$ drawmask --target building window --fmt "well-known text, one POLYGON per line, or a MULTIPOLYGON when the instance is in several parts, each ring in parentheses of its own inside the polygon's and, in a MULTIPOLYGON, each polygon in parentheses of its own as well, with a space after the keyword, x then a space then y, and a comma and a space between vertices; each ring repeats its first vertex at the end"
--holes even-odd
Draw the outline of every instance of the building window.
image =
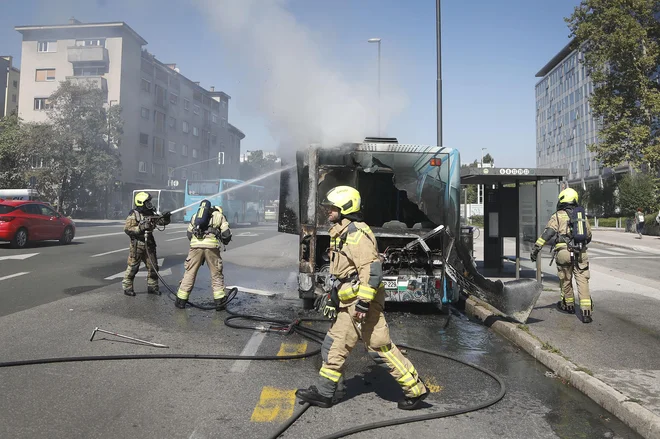
POLYGON ((153 137, 154 145, 154 157, 157 157, 164 158, 165 156, 164 141, 165 140, 155 136, 153 137))
POLYGON ((97 67, 84 67, 82 68, 74 68, 74 76, 102 76, 105 72, 103 68, 97 67))
POLYGON ((227 122, 226 118, 223 117, 222 120, 222 127, 225 128, 227 127, 227 122))
POLYGON ((104 39, 84 39, 82 40, 76 40, 75 45, 78 46, 96 46, 105 47, 105 44, 106 40, 104 39))
POLYGON ((141 110, 141 117, 144 119, 150 119, 150 111, 148 108, 142 107, 141 110))
POLYGON ((186 99, 183 100, 184 104, 184 109, 188 111, 190 108, 190 101, 186 99))
POLYGON ((17 99, 15 94, 12 94, 12 103, 16 103, 17 99))
POLYGON ((168 144, 168 148, 169 152, 176 152, 176 143, 173 141, 169 141, 168 144))
POLYGON ((158 105, 163 108, 166 108, 166 98, 167 94, 166 90, 162 87, 158 85, 155 85, 156 106, 157 105, 158 105))
POLYGON ((156 166, 153 162, 151 166, 151 171, 152 175, 156 176, 156 166))
POLYGON ((140 133, 140 144, 143 145, 148 145, 148 141, 149 135, 144 133, 140 133))
POLYGON ((227 107, 227 103, 224 99, 222 102, 222 108, 226 108, 227 107))
POLYGON ((176 168, 172 167, 168 167, 167 169, 168 173, 168 176, 173 177, 174 169, 176 168))
POLYGON ((174 94, 175 93, 170 93, 170 102, 175 105, 178 105, 179 98, 178 95, 174 94))
POLYGON ((183 133, 189 133, 189 125, 187 121, 183 121, 182 124, 182 129, 183 133))
POLYGON ((197 158, 198 153, 197 149, 192 149, 192 156, 193 158, 197 158))
POLYGON ((213 134, 211 136, 211 142, 212 144, 216 144, 217 142, 217 135, 213 134))
POLYGON ((165 124, 166 116, 165 114, 158 111, 154 111, 154 118, 156 129, 157 131, 164 132, 165 130, 165 124))
POLYGON ((145 162, 143 161, 139 161, 138 167, 138 171, 141 173, 146 173, 147 171, 147 167, 145 162))
POLYGON ((216 114, 212 114, 212 122, 217 124, 218 122, 218 116, 216 114))
POLYGON ((13 86, 14 88, 18 88, 18 81, 16 80, 13 81, 13 86))
POLYGON ((168 119, 168 126, 173 129, 177 128, 176 127, 176 120, 175 118, 170 116, 168 119))
POLYGON ((54 81, 55 81, 55 69, 36 69, 35 81, 39 82, 54 81))
POLYGON ((47 110, 51 108, 51 104, 49 99, 47 98, 35 98, 34 101, 34 110, 47 110))
POLYGON ((38 44, 38 52, 57 52, 57 41, 39 41, 38 44))
POLYGON ((182 155, 184 156, 188 156, 188 146, 186 145, 182 145, 182 155))
POLYGON ((199 136, 199 132, 198 128, 193 126, 193 136, 199 136))
POLYGON ((197 115, 201 114, 200 113, 200 109, 199 105, 194 105, 193 108, 193 113, 197 115))
POLYGON ((146 92, 149 93, 150 93, 151 87, 151 82, 146 80, 147 79, 142 78, 141 81, 141 90, 146 92))
POLYGON ((182 179, 187 179, 187 170, 185 169, 183 169, 181 173, 182 177, 182 179))

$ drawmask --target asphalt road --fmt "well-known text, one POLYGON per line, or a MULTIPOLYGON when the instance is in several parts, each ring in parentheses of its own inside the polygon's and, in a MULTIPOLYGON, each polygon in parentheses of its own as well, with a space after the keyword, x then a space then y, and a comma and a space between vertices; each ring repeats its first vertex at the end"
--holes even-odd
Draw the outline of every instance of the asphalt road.
MULTIPOLYGON (((275 361, 147 360, 84 362, 0 368, 0 437, 24 438, 119 437, 154 438, 267 438, 296 408, 293 390, 315 383, 321 360, 318 355, 304 360, 275 361)), ((297 335, 227 328, 224 324, 225 312, 174 309, 171 295, 147 296, 145 278, 136 281, 137 298, 123 296, 119 284, 125 265, 127 240, 119 225, 80 228, 74 244, 63 247, 43 243, 19 252, 0 245, 0 257, 35 254, 24 260, 0 259, 0 361, 71 356, 192 353, 207 354, 281 355, 313 351, 318 345, 297 335), (161 350, 100 333, 90 342, 91 330, 98 327, 170 346, 161 350)), ((449 354, 489 369, 502 377, 508 390, 504 399, 490 408, 460 416, 371 431, 354 436, 362 438, 503 438, 638 438, 630 429, 573 388, 557 379, 533 359, 477 322, 472 322, 459 313, 435 313, 415 307, 388 307, 388 318, 393 341, 449 354)), ((225 272, 231 283, 260 287, 270 285, 282 293, 272 297, 243 293, 229 306, 235 312, 263 315, 289 321, 304 316, 290 280, 295 278, 296 240, 277 234, 273 225, 236 229, 225 272)), ((395 409, 400 390, 381 369, 375 368, 361 346, 350 356, 346 373, 349 388, 345 400, 329 410, 311 408, 285 433, 284 438, 315 438, 359 424, 412 415, 395 409)), ((497 394, 499 387, 490 377, 451 360, 411 351, 407 354, 433 392, 416 416, 477 404, 497 394)), ((161 272, 170 285, 177 285, 187 248, 182 225, 174 225, 157 235, 159 259, 165 259, 161 272)), ((202 268, 192 297, 201 302, 210 302, 207 270, 202 268)), ((327 323, 311 323, 312 327, 325 330, 327 323)))

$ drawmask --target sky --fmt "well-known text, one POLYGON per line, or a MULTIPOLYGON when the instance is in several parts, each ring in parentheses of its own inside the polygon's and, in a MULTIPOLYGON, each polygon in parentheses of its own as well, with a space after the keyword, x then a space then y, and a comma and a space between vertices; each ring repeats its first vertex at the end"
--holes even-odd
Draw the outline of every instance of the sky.
MULTIPOLYGON (((408 144, 436 144, 436 1, 430 0, 183 0, 0 0, 0 55, 12 55, 20 62, 21 35, 13 29, 16 25, 63 24, 72 16, 83 22, 124 21, 149 42, 146 48, 162 62, 177 64, 182 74, 206 87, 214 86, 231 96, 228 120, 247 135, 242 142, 242 152, 259 149, 284 154, 312 143, 331 144, 342 141, 361 141, 364 136, 379 136, 388 136, 408 144), (380 96, 378 100, 378 44, 366 42, 371 38, 381 38, 380 96)), ((535 167, 535 74, 570 41, 565 20, 580 0, 442 0, 442 21, 443 146, 459 149, 462 163, 480 160, 482 148, 494 158, 497 167, 535 167)))

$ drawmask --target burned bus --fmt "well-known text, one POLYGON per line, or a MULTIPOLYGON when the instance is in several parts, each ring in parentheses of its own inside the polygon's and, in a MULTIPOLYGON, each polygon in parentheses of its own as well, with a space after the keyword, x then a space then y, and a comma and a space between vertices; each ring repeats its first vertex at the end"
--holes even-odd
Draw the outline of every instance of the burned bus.
POLYGON ((318 297, 323 295, 323 287, 329 268, 328 250, 330 246, 328 218, 319 207, 319 202, 330 189, 341 184, 355 187, 361 194, 364 219, 376 236, 382 260, 387 301, 445 303, 457 301, 459 293, 457 285, 445 276, 444 261, 449 243, 446 236, 458 236, 459 228, 460 158, 457 150, 442 147, 399 144, 396 139, 367 138, 363 143, 344 144, 336 147, 311 146, 305 151, 299 151, 296 156, 296 168, 282 176, 278 227, 281 232, 299 234, 299 294, 306 308, 311 308, 318 297))

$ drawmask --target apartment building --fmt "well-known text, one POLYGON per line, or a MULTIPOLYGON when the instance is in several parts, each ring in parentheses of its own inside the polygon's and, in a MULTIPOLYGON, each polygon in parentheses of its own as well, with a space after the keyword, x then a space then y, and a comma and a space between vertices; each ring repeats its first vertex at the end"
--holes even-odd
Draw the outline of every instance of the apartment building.
POLYGON ((229 95, 212 87, 208 91, 182 74, 175 64, 163 63, 145 49, 148 42, 124 22, 94 23, 82 23, 72 18, 67 25, 40 25, 18 26, 14 28, 23 35, 21 64, 22 78, 20 82, 19 115, 26 121, 47 121, 48 98, 57 88, 60 81, 87 82, 103 90, 107 97, 107 105, 121 105, 124 131, 120 147, 122 166, 115 178, 121 182, 121 191, 113 193, 111 203, 121 202, 124 207, 130 205, 133 189, 166 188, 174 179, 180 182, 178 189, 182 189, 182 180, 193 179, 238 178, 240 142, 246 136, 228 122, 229 95))
POLYGON ((13 66, 13 58, 10 56, 0 56, 0 118, 18 111, 18 102, 20 78, 20 70, 13 66))
POLYGON ((602 179, 616 173, 628 172, 628 166, 624 165, 614 169, 605 168, 597 160, 595 154, 588 150, 588 145, 598 142, 598 121, 593 117, 588 99, 593 91, 593 84, 581 61, 583 54, 578 50, 572 50, 572 41, 550 60, 535 76, 540 79, 535 86, 536 108, 536 167, 541 168, 564 168, 569 170, 568 181, 569 185, 586 184, 597 181, 602 184, 602 179))

